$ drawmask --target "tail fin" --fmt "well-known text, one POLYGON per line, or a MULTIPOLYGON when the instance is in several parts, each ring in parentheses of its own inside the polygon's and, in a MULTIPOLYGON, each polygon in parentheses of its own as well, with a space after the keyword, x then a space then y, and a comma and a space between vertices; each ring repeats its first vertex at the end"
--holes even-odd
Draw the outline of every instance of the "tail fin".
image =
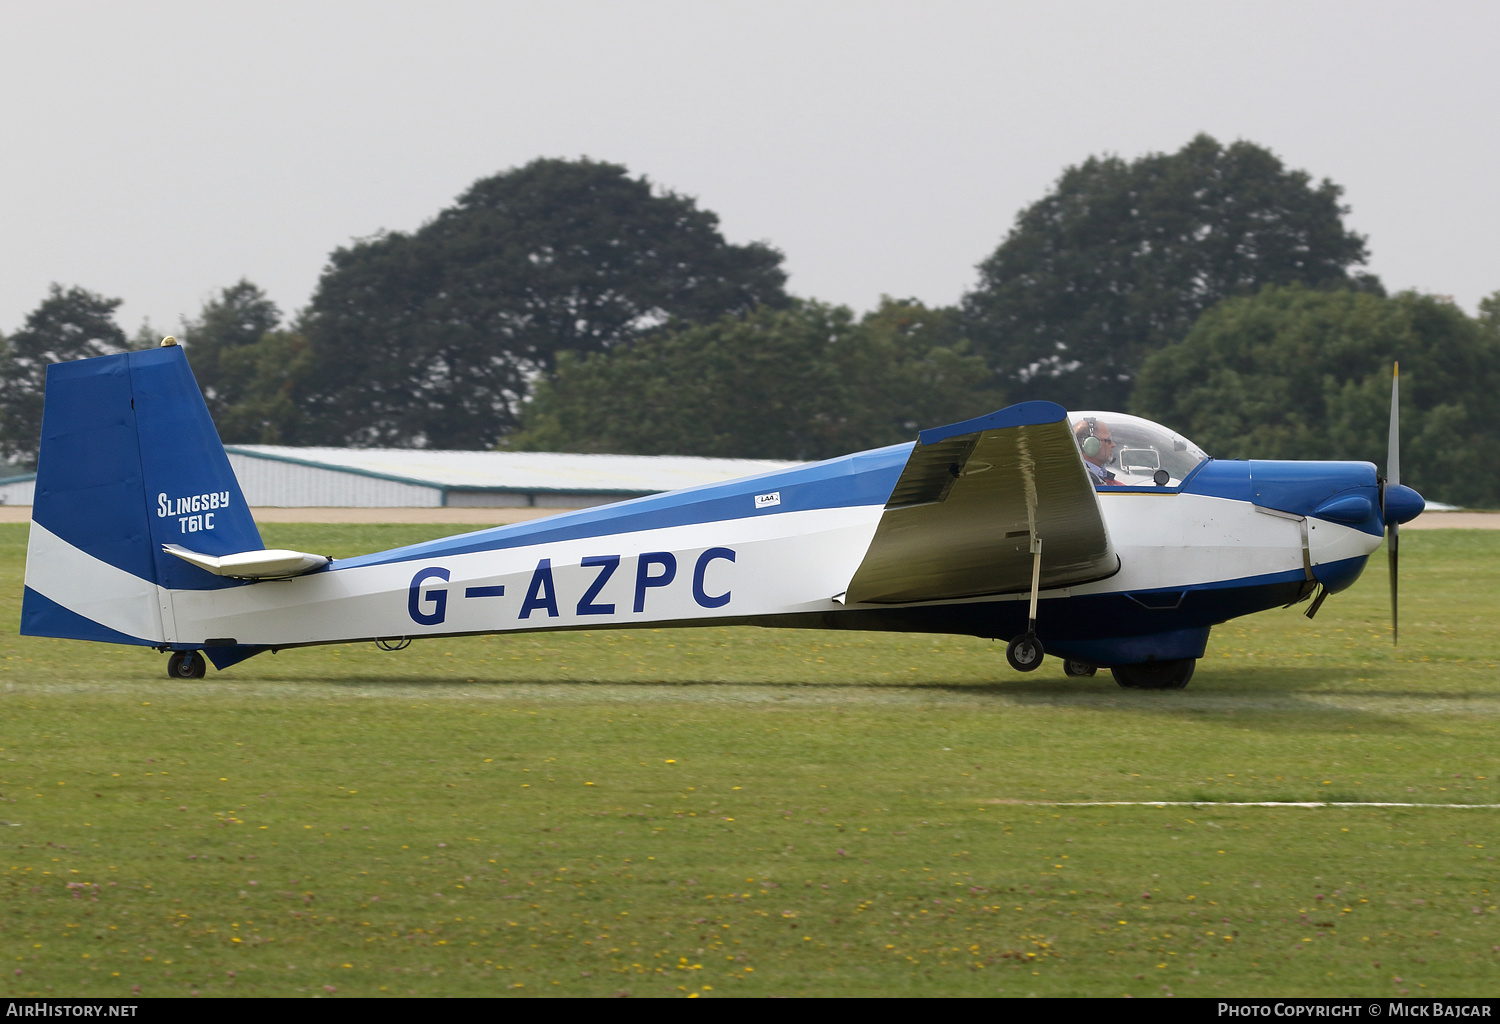
POLYGON ((20 630, 23 634, 157 646, 172 643, 175 635, 170 589, 219 589, 243 584, 205 572, 161 550, 164 543, 177 543, 214 556, 262 548, 263 544, 181 347, 174 346, 49 365, 20 630))

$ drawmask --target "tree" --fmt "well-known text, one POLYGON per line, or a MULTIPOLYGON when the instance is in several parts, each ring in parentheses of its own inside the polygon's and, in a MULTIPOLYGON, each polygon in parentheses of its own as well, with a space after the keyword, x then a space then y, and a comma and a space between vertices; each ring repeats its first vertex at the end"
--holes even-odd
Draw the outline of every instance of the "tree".
POLYGON ((1480 301, 1478 322, 1481 330, 1486 336, 1500 343, 1500 290, 1480 301))
POLYGON ((239 282, 221 290, 219 296, 206 302, 197 319, 184 322, 179 339, 185 350, 210 412, 223 435, 226 410, 242 400, 253 378, 245 373, 256 365, 259 360, 245 358, 241 350, 257 345, 267 333, 275 330, 281 323, 280 311, 263 290, 243 277, 239 282))
POLYGON ((1051 193, 1021 212, 1006 239, 980 267, 980 282, 963 302, 969 334, 1014 399, 1047 398, 1071 407, 1125 408, 1141 362, 1153 351, 1184 337, 1202 311, 1228 296, 1253 294, 1266 284, 1300 283, 1317 288, 1355 287, 1379 292, 1377 279, 1349 271, 1366 260, 1365 239, 1343 227, 1342 189, 1326 179, 1314 186, 1307 172, 1287 170, 1270 151, 1243 140, 1226 147, 1201 134, 1175 154, 1151 154, 1128 163, 1116 157, 1095 157, 1066 170, 1051 193))
POLYGON ((786 309, 760 308, 745 316, 726 316, 710 324, 686 326, 624 347, 583 357, 562 356, 555 379, 540 383, 526 413, 526 429, 507 439, 508 446, 524 449, 759 458, 818 459, 911 439, 919 428, 961 419, 993 408, 998 398, 980 391, 989 376, 982 360, 968 353, 953 311, 929 310, 914 302, 885 299, 880 309, 856 323, 848 308, 798 301, 786 309))
POLYGON ((35 466, 40 437, 46 367, 52 363, 120 352, 128 348, 126 336, 114 321, 114 313, 124 300, 107 298, 77 287, 65 289, 53 283, 46 298, 28 316, 23 327, 8 337, 0 363, 0 453, 25 466, 35 466))
POLYGON ((850 437, 851 444, 846 451, 911 440, 920 429, 954 422, 995 410, 1006 403, 1003 394, 996 390, 983 358, 973 352, 957 308, 929 308, 915 299, 896 300, 884 295, 878 308, 862 317, 859 327, 869 351, 864 389, 855 395, 851 414, 862 410, 864 427, 850 437))
POLYGON ((335 251, 300 326, 311 343, 306 399, 312 435, 331 443, 464 448, 488 447, 517 424, 519 406, 536 378, 552 373, 562 352, 595 353, 634 342, 673 319, 702 322, 762 305, 785 305, 780 254, 763 244, 729 245, 719 233, 716 216, 686 197, 661 190, 615 164, 548 159, 478 181, 452 206, 413 234, 390 233, 335 251))
POLYGON ((309 343, 305 336, 293 330, 271 330, 263 334, 256 342, 225 349, 220 356, 217 369, 225 385, 224 394, 228 399, 215 417, 216 426, 224 443, 273 444, 308 443, 306 417, 297 398, 298 385, 309 378, 309 343))
POLYGON ((1215 457, 1273 459, 1362 459, 1385 466, 1392 362, 1399 359, 1401 369, 1402 481, 1434 499, 1481 507, 1500 505, 1500 470, 1490 453, 1496 423, 1500 421, 1500 333, 1492 322, 1500 306, 1500 293, 1487 302, 1487 320, 1473 320, 1448 301, 1407 292, 1390 298, 1353 292, 1322 292, 1293 286, 1269 287, 1256 296, 1226 300, 1203 315, 1184 341, 1153 354, 1142 368, 1132 410, 1182 431, 1215 457))

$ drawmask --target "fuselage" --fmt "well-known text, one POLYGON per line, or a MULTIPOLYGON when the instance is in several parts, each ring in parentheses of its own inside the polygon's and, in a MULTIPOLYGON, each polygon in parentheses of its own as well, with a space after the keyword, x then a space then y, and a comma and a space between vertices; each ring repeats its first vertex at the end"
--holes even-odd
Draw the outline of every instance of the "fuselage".
MULTIPOLYGON (((1025 629, 1027 592, 910 604, 844 604, 841 597, 867 550, 910 448, 909 443, 724 484, 695 488, 338 561, 325 570, 293 579, 192 588, 156 586, 77 550, 34 524, 27 583, 122 634, 181 648, 254 650, 362 640, 564 629, 743 623, 776 626, 946 632, 1007 639, 1025 629)), ((1119 562, 1117 573, 1093 583, 1041 592, 1037 633, 1050 651, 1103 665, 1201 655, 1211 624, 1297 600, 1321 583, 1336 591, 1351 583, 1381 539, 1376 469, 1367 463, 1208 462, 1171 487, 1100 487, 1099 505, 1119 562), (1340 500, 1341 522, 1314 514, 1340 500)))

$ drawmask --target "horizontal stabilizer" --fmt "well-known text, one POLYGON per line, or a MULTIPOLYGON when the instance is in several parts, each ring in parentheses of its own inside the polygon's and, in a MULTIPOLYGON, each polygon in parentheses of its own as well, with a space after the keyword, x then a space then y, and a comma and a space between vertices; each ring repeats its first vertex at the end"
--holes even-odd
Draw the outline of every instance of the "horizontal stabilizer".
POLYGON ((166 552, 216 576, 244 579, 272 579, 293 577, 320 569, 329 564, 330 559, 326 556, 284 549, 263 549, 218 556, 194 552, 176 544, 165 544, 161 547, 166 552))

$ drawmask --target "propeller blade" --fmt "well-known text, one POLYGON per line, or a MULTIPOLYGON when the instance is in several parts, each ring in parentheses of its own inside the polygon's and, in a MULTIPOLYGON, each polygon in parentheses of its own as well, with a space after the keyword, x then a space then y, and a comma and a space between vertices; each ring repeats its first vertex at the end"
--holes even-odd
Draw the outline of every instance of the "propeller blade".
POLYGON ((1391 596, 1391 610, 1393 637, 1393 645, 1399 645, 1398 620, 1398 564, 1399 524, 1393 522, 1388 529, 1388 556, 1391 596))
MULTIPOLYGON (((1393 364, 1393 376, 1387 464, 1387 479, 1381 490, 1382 515, 1384 516, 1386 488, 1400 485, 1399 441, 1399 361, 1393 364)), ((1393 645, 1399 645, 1398 603, 1399 523, 1391 521, 1387 529, 1393 645)))
POLYGON ((1393 376, 1386 476, 1389 485, 1400 485, 1399 442, 1399 363, 1394 363, 1393 376))

